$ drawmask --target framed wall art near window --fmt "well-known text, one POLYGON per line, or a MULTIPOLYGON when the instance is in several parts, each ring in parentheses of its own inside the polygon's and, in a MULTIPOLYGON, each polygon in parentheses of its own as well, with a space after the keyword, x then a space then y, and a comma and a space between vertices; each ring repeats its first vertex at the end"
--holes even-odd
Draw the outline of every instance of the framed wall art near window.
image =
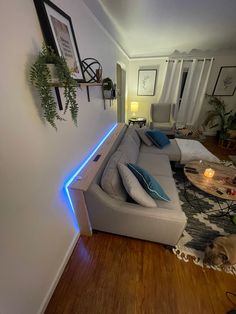
POLYGON ((155 69, 151 69, 143 70, 145 69, 140 69, 138 72, 138 84, 137 95, 140 96, 151 96, 155 95, 155 91, 156 81, 157 70, 155 69))
POLYGON ((44 37, 45 41, 47 45, 52 47, 59 55, 64 57, 69 68, 71 72, 71 76, 79 82, 83 82, 85 81, 80 57, 75 35, 71 19, 68 15, 49 0, 34 0, 35 5, 44 37))
POLYGON ((216 96, 233 96, 236 86, 236 66, 222 66, 220 70, 217 78, 215 86, 213 91, 213 95, 216 96))

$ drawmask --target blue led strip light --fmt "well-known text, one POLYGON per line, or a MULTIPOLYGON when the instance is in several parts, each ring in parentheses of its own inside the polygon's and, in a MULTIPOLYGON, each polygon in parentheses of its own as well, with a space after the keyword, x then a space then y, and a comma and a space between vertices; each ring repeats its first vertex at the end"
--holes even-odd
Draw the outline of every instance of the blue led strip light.
POLYGON ((68 188, 69 188, 69 186, 78 175, 81 171, 87 164, 96 152, 101 146, 109 136, 115 128, 117 126, 117 122, 105 135, 98 144, 92 152, 82 164, 78 169, 66 183, 65 186, 66 193, 70 203, 72 209, 75 214, 75 211, 73 205, 68 188))

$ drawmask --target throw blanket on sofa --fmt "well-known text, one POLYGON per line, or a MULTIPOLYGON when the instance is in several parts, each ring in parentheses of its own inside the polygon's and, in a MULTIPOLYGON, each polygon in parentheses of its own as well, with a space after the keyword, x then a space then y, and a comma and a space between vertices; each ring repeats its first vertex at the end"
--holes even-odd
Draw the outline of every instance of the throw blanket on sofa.
POLYGON ((185 164, 188 162, 195 160, 204 160, 214 162, 220 162, 220 160, 214 155, 205 148, 199 141, 194 140, 182 139, 178 139, 177 137, 176 141, 178 145, 181 152, 181 164, 185 164))

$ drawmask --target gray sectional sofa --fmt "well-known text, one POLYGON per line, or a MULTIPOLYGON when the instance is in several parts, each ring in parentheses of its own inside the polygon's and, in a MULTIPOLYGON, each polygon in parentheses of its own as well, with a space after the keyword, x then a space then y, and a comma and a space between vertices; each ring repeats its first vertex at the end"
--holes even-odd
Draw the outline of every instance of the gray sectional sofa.
POLYGON ((129 127, 125 126, 99 171, 93 183, 85 194, 85 198, 92 228, 98 230, 122 235, 161 243, 171 245, 175 245, 178 241, 186 225, 186 217, 182 209, 170 166, 170 160, 179 160, 179 154, 178 147, 174 142, 164 149, 158 149, 153 146, 149 147, 141 142, 139 137, 134 127, 129 127), (128 201, 128 196, 124 187, 117 168, 118 162, 125 163, 135 163, 146 170, 155 177, 170 198, 171 202, 167 202, 160 200, 156 200, 157 207, 153 208, 148 208, 128 201))

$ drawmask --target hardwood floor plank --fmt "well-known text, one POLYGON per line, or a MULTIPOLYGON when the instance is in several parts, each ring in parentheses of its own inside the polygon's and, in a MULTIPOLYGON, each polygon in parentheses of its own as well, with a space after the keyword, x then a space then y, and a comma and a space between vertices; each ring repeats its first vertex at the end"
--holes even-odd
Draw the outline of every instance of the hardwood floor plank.
POLYGON ((219 158, 219 159, 224 160, 229 160, 229 155, 232 155, 236 153, 236 150, 224 148, 220 146, 219 147, 218 141, 219 140, 215 137, 210 136, 206 138, 206 139, 203 143, 203 144, 208 150, 219 158))
POLYGON ((170 250, 159 244, 120 236, 97 232, 91 238, 81 237, 78 242, 67 266, 50 301, 45 313, 68 314, 154 314, 158 313, 162 314, 199 314, 224 313, 232 307, 225 295, 226 290, 236 293, 236 278, 232 275, 208 269, 203 269, 191 262, 187 263, 179 260, 170 250))

